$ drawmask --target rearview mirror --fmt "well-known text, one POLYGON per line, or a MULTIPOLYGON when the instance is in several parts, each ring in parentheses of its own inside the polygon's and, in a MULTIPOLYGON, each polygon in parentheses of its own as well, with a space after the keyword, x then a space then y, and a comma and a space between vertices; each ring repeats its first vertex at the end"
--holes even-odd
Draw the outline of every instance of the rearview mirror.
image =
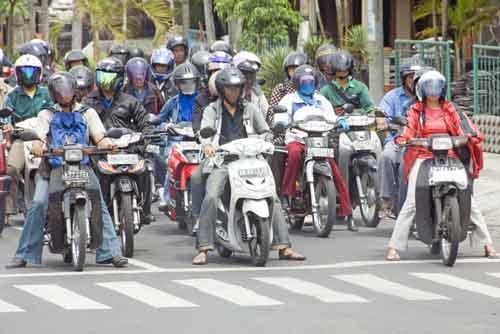
POLYGON ((342 108, 343 109, 345 113, 349 114, 353 113, 354 109, 355 109, 353 104, 347 103, 343 105, 342 108))
POLYGON ((0 117, 5 118, 6 118, 12 115, 13 113, 12 109, 8 108, 1 108, 0 111, 0 117))
POLYGON ((38 135, 34 130, 26 129, 21 131, 18 134, 19 139, 23 141, 29 141, 40 140, 39 136, 38 135))
POLYGON ((200 136, 205 139, 213 137, 217 132, 214 128, 210 127, 206 127, 200 130, 200 136))
POLYGON ((281 105, 278 105, 271 107, 274 114, 279 113, 287 113, 288 111, 286 107, 281 105))
POLYGON ((127 134, 133 133, 132 132, 132 131, 126 128, 110 128, 110 129, 106 131, 105 137, 114 139, 118 139, 127 134))

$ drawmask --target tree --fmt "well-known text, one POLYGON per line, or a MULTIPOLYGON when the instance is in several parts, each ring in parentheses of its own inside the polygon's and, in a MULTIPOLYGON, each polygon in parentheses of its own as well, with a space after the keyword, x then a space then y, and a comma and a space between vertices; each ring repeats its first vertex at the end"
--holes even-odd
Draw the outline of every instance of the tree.
POLYGON ((441 9, 441 21, 442 27, 441 31, 443 40, 445 40, 445 42, 448 38, 448 0, 442 0, 441 9))
POLYGON ((215 41, 216 38, 215 33, 215 28, 213 10, 213 5, 212 0, 203 0, 204 12, 206 29, 207 33, 207 39, 209 44, 210 44, 215 41))
POLYGON ((40 28, 42 35, 45 40, 49 39, 49 14, 48 9, 49 5, 48 4, 48 0, 41 0, 40 15, 40 28))
POLYGON ((13 55, 14 43, 14 21, 15 15, 21 15, 26 18, 27 14, 26 9, 23 3, 19 0, 0 0, 0 13, 8 13, 7 18, 7 53, 11 56, 13 55))
POLYGON ((266 43, 278 44, 288 39, 288 34, 289 30, 296 31, 301 20, 299 13, 292 8, 288 0, 215 0, 215 7, 218 14, 227 21, 232 20, 242 19, 243 23, 243 30, 245 33, 242 37, 237 46, 256 51, 265 49, 266 43))

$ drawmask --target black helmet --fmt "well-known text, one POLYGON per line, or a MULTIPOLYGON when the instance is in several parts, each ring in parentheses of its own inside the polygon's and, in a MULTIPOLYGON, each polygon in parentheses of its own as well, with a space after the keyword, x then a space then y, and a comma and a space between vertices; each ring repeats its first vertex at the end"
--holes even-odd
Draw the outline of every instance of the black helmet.
POLYGON ((178 87, 182 94, 187 95, 193 95, 196 91, 198 81, 199 77, 199 73, 197 69, 193 64, 189 63, 183 63, 175 68, 173 74, 173 78, 174 82, 178 87))
POLYGON ((316 66, 321 70, 328 66, 330 62, 330 57, 334 54, 335 54, 338 49, 332 44, 324 44, 319 47, 316 51, 315 58, 316 66))
POLYGON ((217 51, 222 51, 232 56, 234 53, 234 51, 230 44, 227 42, 222 40, 218 40, 214 42, 213 42, 209 49, 210 52, 213 53, 217 51))
POLYGON ((300 81, 304 76, 308 75, 313 77, 316 82, 316 72, 314 68, 311 66, 306 64, 298 67, 295 72, 292 78, 294 84, 297 89, 300 85, 300 81))
POLYGON ((187 39, 181 36, 176 36, 171 38, 167 41, 166 48, 172 51, 173 51, 174 48, 178 46, 182 46, 185 48, 186 54, 187 56, 189 49, 189 47, 187 39))
POLYGON ((207 71, 207 67, 210 61, 210 53, 206 51, 202 50, 195 52, 191 57, 191 62, 198 70, 201 75, 206 75, 207 71))
POLYGON ((80 61, 84 64, 83 65, 88 67, 88 59, 84 52, 81 50, 72 50, 68 52, 67 52, 64 58, 64 62, 65 68, 68 72, 71 68, 71 63, 80 61))
POLYGON ((46 49, 40 43, 36 42, 29 42, 22 45, 19 51, 20 56, 21 55, 25 55, 29 54, 35 56, 41 61, 44 66, 47 65, 48 59, 48 54, 46 49))
POLYGON ((332 74, 334 74, 338 71, 345 71, 350 73, 348 74, 352 74, 352 72, 354 65, 354 61, 352 56, 349 52, 341 50, 339 50, 328 59, 329 61, 330 69, 332 72, 332 74))
MULTIPOLYGON (((219 71, 215 80, 215 85, 219 96, 224 97, 224 87, 235 86, 243 88, 245 83, 245 78, 241 71, 234 67, 229 67, 219 71)), ((242 92, 243 94, 243 89, 242 92)))
POLYGON ((293 66, 298 67, 302 65, 307 64, 308 60, 308 58, 306 54, 305 53, 293 51, 294 52, 289 53, 285 59, 283 63, 283 69, 288 78, 288 67, 293 66))
POLYGON ((414 74, 418 71, 422 69, 422 67, 418 65, 405 64, 400 66, 399 74, 400 76, 400 81, 401 85, 404 85, 404 82, 407 76, 410 75, 414 74))
POLYGON ((77 96, 78 89, 76 80, 74 76, 67 72, 57 72, 49 77, 48 82, 48 86, 49 94, 52 100, 58 104, 63 107, 68 107, 72 106, 77 96))
POLYGON ((145 55, 144 51, 140 48, 136 47, 131 47, 129 51, 129 57, 130 59, 135 57, 144 58, 145 56, 145 55))
POLYGON ((82 65, 78 65, 70 69, 69 72, 71 74, 75 77, 77 84, 77 85, 79 89, 84 88, 91 90, 93 88, 94 84, 94 76, 91 70, 87 67, 82 65))
POLYGON ((124 67, 121 61, 114 57, 110 57, 100 61, 96 66, 96 85, 101 89, 107 90, 111 90, 117 92, 122 88, 124 80, 124 67))
POLYGON ((109 56, 110 56, 114 57, 121 61, 123 66, 126 64, 130 57, 130 51, 126 46, 119 44, 117 44, 112 46, 109 50, 109 56))

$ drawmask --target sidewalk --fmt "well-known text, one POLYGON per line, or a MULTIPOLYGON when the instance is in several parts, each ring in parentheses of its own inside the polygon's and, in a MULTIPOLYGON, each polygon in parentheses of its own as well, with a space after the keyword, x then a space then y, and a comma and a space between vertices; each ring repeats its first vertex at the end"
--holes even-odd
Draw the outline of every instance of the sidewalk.
POLYGON ((484 157, 485 161, 484 169, 481 171, 480 176, 475 182, 475 197, 478 201, 480 208, 484 215, 487 222, 490 227, 491 231, 495 236, 500 237, 500 155, 498 154, 485 153, 484 157))

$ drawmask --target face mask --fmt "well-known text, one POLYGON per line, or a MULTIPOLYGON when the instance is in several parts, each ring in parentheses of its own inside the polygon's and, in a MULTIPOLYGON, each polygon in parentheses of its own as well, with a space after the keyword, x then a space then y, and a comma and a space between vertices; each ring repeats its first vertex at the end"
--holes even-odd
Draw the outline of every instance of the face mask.
POLYGON ((196 82, 193 80, 188 80, 184 81, 181 81, 179 84, 179 88, 183 95, 192 95, 195 93, 196 89, 196 82))
POLYGON ((311 96, 314 94, 315 90, 315 85, 314 81, 308 81, 301 83, 299 88, 299 92, 304 95, 311 96))

